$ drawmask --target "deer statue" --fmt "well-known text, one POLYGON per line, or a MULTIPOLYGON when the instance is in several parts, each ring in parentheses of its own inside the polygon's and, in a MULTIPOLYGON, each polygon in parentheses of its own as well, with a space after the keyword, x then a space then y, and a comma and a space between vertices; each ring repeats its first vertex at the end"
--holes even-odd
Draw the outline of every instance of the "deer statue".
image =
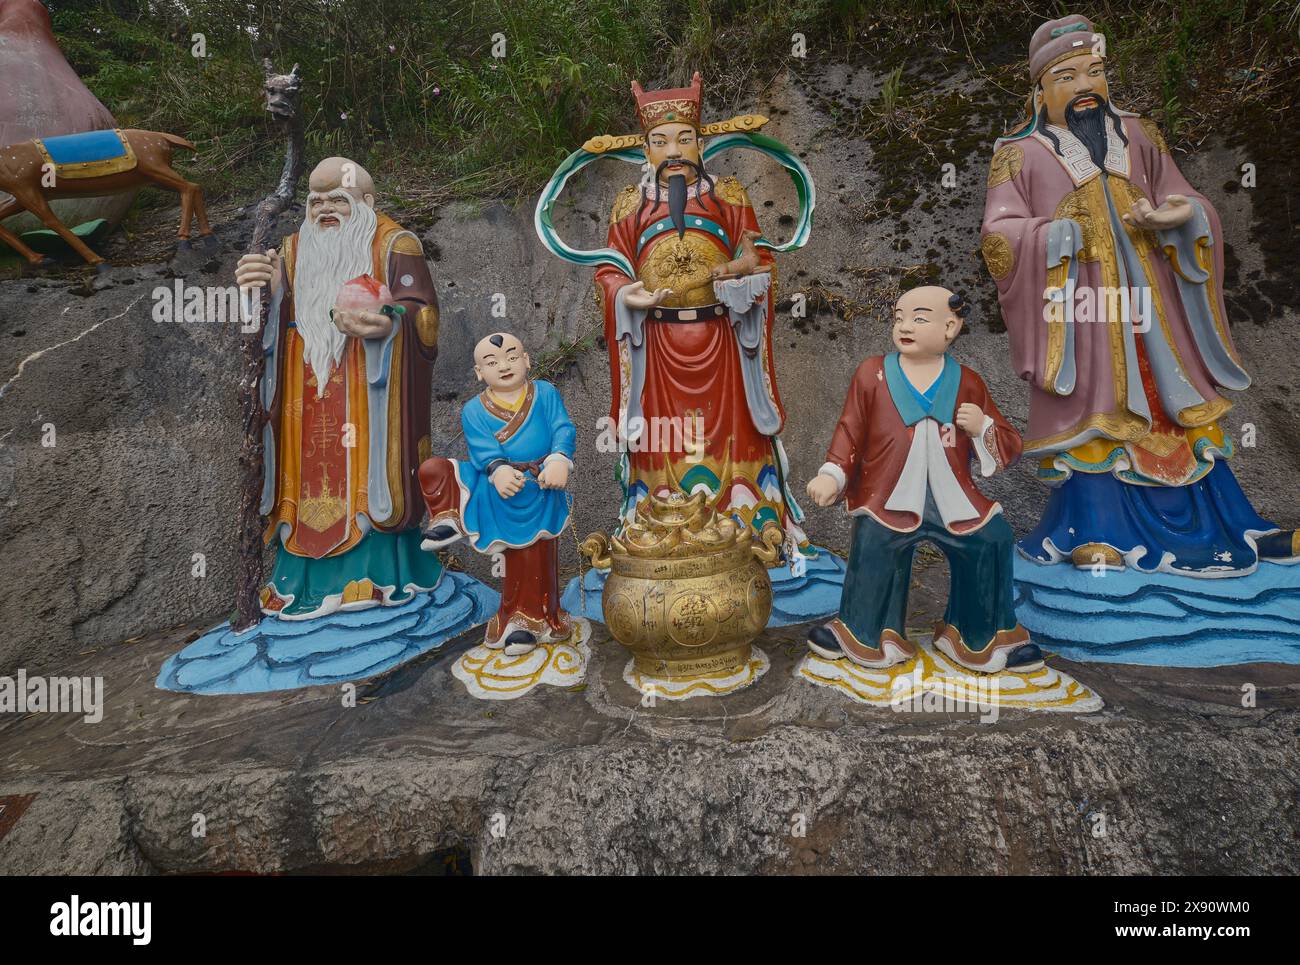
MULTIPOLYGON (((202 187, 186 179, 170 165, 175 150, 195 151, 195 144, 169 133, 132 129, 94 131, 33 140, 0 147, 0 221, 26 209, 57 234, 89 264, 102 268, 104 261, 54 215, 49 200, 82 196, 96 197, 114 194, 147 184, 168 188, 180 194, 182 206, 177 247, 188 248, 191 222, 197 216, 200 236, 211 237, 202 187), (5 192, 13 197, 3 201, 5 192)), ((0 239, 36 266, 46 261, 0 224, 0 239)))

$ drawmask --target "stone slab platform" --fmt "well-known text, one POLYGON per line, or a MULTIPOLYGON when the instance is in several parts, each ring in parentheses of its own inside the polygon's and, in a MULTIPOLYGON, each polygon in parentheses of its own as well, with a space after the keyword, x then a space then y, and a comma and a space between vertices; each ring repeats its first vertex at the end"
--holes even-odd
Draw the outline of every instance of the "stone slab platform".
POLYGON ((613 873, 1296 873, 1300 821, 1295 778, 1300 715, 1300 668, 1270 663, 1195 670, 1052 661, 1104 697, 1105 711, 1081 715, 1004 712, 993 725, 969 715, 906 713, 864 706, 792 677, 803 649, 799 627, 770 631, 759 643, 773 666, 756 685, 735 695, 645 706, 621 678, 627 655, 597 627, 586 683, 572 690, 545 687, 516 702, 478 702, 450 675, 450 664, 481 635, 477 630, 357 688, 351 702, 345 685, 260 695, 196 696, 155 689, 161 663, 206 622, 83 654, 60 672, 104 677, 104 717, 95 725, 68 714, 0 715, 0 796, 36 795, 0 840, 0 873, 158 873, 346 871, 613 873), (1255 693, 1255 708, 1242 707, 1243 687, 1255 693))

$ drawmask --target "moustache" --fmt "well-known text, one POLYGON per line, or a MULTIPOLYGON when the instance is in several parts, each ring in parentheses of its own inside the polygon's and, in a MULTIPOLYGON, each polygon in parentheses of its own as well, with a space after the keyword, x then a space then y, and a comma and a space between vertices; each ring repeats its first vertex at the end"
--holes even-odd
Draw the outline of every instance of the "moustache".
POLYGON ((681 238, 686 231, 685 214, 689 192, 685 174, 679 168, 669 172, 669 166, 674 164, 693 170, 697 176, 697 183, 703 187, 699 195, 702 203, 705 199, 705 190, 714 206, 721 212, 721 206, 714 193, 714 184, 701 163, 685 158, 665 159, 655 168, 653 183, 653 198, 647 190, 642 193, 642 210, 648 203, 653 208, 659 204, 662 198, 668 202, 670 217, 681 238), (663 198, 665 187, 667 197, 663 198))
MULTIPOLYGON (((689 169, 695 172, 697 176, 703 176, 704 172, 702 164, 696 162, 686 158, 669 158, 661 162, 656 168, 655 173, 656 180, 662 181, 665 171, 672 165, 680 165, 689 169)), ((685 177, 679 170, 670 176, 676 176, 685 177)))
POLYGON ((1077 116, 1081 113, 1078 109, 1077 105, 1084 101, 1093 100, 1096 102, 1097 109, 1104 111, 1108 103, 1106 97, 1100 93, 1093 92, 1077 95, 1068 102, 1065 112, 1067 116, 1073 115, 1077 116))

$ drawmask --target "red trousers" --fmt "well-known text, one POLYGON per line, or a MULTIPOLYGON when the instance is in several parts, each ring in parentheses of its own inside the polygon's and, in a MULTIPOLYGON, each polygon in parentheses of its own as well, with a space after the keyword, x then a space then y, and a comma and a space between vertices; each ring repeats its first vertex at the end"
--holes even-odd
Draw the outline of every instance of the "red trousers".
MULTIPOLYGON (((500 607, 488 625, 485 639, 490 643, 499 642, 514 629, 526 629, 536 634, 541 643, 567 639, 573 629, 568 617, 560 607, 557 547, 555 539, 539 539, 527 547, 503 549, 504 571, 500 607)), ((450 519, 464 532, 461 516, 461 489, 457 481, 453 461, 445 458, 430 458, 419 467, 419 482, 433 526, 450 519)))

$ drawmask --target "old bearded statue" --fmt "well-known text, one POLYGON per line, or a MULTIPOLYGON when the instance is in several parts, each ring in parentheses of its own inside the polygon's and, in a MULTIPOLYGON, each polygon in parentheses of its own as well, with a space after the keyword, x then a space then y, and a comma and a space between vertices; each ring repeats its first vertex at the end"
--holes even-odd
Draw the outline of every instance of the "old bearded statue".
POLYGON ((420 550, 420 523, 426 511, 415 472, 429 454, 430 370, 437 355, 438 307, 433 282, 418 237, 375 209, 375 187, 369 174, 353 161, 336 157, 324 160, 311 172, 305 217, 299 231, 286 237, 278 251, 243 256, 236 273, 240 287, 269 286, 272 300, 264 344, 267 360, 261 399, 270 416, 265 432, 266 469, 261 512, 267 517, 265 538, 278 544, 273 574, 260 595, 263 612, 285 619, 309 619, 334 612, 400 604, 438 584, 442 566, 434 555, 420 550))

